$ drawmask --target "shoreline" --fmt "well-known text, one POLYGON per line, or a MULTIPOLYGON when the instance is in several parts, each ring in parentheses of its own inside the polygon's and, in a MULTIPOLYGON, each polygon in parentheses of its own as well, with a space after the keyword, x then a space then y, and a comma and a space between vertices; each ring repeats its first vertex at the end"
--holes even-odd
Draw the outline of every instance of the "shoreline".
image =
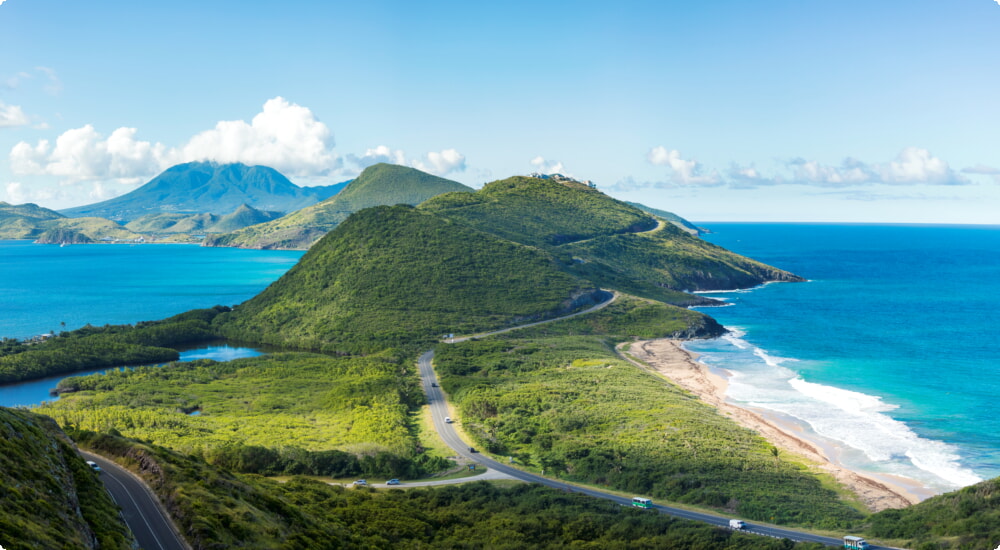
POLYGON ((681 340, 659 339, 632 342, 626 357, 641 362, 641 366, 661 375, 678 386, 697 395, 700 399, 737 423, 756 432, 780 450, 800 456, 817 465, 820 470, 833 476, 838 482, 851 491, 873 512, 896 508, 904 508, 936 494, 915 481, 897 476, 862 473, 849 469, 837 460, 840 449, 834 442, 816 440, 800 423, 778 413, 738 406, 727 401, 726 396, 728 380, 697 360, 697 355, 683 348, 681 340))

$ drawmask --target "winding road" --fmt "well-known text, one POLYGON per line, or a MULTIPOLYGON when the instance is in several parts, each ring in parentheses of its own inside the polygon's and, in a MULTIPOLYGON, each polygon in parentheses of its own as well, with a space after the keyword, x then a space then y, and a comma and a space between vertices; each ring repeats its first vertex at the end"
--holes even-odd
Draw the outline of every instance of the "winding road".
POLYGON ((120 508, 123 519, 134 535, 140 547, 144 550, 192 550, 176 530, 166 511, 162 507, 159 501, 145 483, 129 471, 108 459, 82 450, 78 452, 87 460, 95 462, 101 469, 100 476, 106 488, 120 508))
MULTIPOLYGON (((191 550, 189 546, 179 534, 152 491, 136 476, 108 459, 80 450, 85 459, 95 461, 102 469, 101 476, 107 489, 121 508, 123 517, 144 550, 191 550)), ((422 354, 418 360, 421 383, 431 410, 434 427, 443 441, 458 455, 507 477, 531 483, 536 483, 560 490, 567 490, 611 501, 624 506, 631 506, 631 499, 587 487, 571 486, 563 482, 520 470, 472 450, 472 446, 460 438, 453 425, 444 420, 451 416, 446 398, 438 382, 433 366, 434 351, 430 350, 422 354)), ((802 542, 814 542, 830 546, 842 546, 842 540, 789 529, 747 523, 743 532, 802 542)), ((588 314, 608 306, 617 299, 618 293, 612 293, 610 299, 574 314, 490 332, 447 339, 448 343, 461 342, 588 314)), ((725 528, 731 518, 661 505, 653 505, 657 511, 678 518, 702 522, 725 528)), ((449 482, 466 482, 485 478, 477 476, 449 482)), ((411 486, 437 483, 406 483, 411 486)), ((877 550, 884 547, 871 546, 871 550, 877 550)))
MULTIPOLYGON (((462 440, 452 425, 445 422, 445 418, 451 416, 446 398, 438 382, 433 366, 434 351, 430 350, 419 356, 418 365, 422 384, 431 410, 434 427, 442 439, 456 454, 513 478, 531 483, 536 483, 560 490, 567 490, 611 501, 624 506, 631 506, 631 499, 594 489, 576 486, 569 486, 565 482, 551 479, 506 465, 478 452, 473 452, 470 444, 462 440)), ((757 524, 746 523, 746 527, 742 532, 777 538, 785 538, 799 542, 813 542, 840 548, 844 543, 841 539, 817 535, 801 531, 757 524)), ((731 518, 661 505, 653 505, 657 511, 674 517, 707 523, 727 529, 731 518)), ((617 296, 616 292, 612 298, 589 309, 568 316, 487 333, 446 339, 447 343, 461 342, 549 322, 557 321, 599 310, 613 302, 617 296)), ((886 548, 872 545, 871 550, 886 548)), ((467 480, 474 481, 474 477, 467 480)))

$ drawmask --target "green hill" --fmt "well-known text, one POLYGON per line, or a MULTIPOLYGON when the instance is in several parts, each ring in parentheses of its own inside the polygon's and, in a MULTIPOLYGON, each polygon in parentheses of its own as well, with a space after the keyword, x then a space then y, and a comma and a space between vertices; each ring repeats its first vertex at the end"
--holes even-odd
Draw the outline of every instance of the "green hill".
POLYGON ((565 271, 589 280, 601 288, 612 288, 677 305, 705 304, 709 301, 682 291, 747 288, 771 281, 801 281, 799 277, 733 253, 704 241, 670 223, 636 207, 612 198, 586 185, 518 176, 488 184, 476 193, 452 193, 433 198, 420 205, 422 209, 523 244, 542 247, 561 259, 565 271))
POLYGON ((125 527, 120 521, 117 508, 95 473, 76 452, 72 443, 50 418, 19 410, 0 408, 0 491, 3 507, 0 511, 0 540, 5 548, 129 548, 125 527))
POLYGON ((883 511, 871 516, 871 526, 867 532, 868 536, 894 540, 908 548, 925 548, 944 549, 948 548, 989 549, 995 548, 1000 538, 1000 478, 995 478, 949 493, 933 497, 905 509, 883 511))
POLYGON ((436 197, 421 205, 421 209, 437 213, 476 228, 516 242, 536 246, 553 246, 600 236, 649 230, 657 227, 657 220, 652 216, 580 183, 517 176, 490 183, 474 193, 454 193, 436 197))
POLYGON ((86 243, 110 240, 134 240, 141 236, 107 219, 94 217, 82 218, 68 218, 54 211, 32 204, 12 205, 0 201, 0 239, 29 239, 44 243, 86 243))
POLYGON ((596 287, 560 271, 548 254, 533 248, 513 243, 408 206, 376 207, 358 212, 313 246, 295 267, 259 295, 216 319, 226 337, 326 351, 367 353, 388 347, 426 344, 446 333, 473 332, 555 314, 589 302, 596 287))
POLYGON ((245 204, 263 210, 290 212, 315 203, 336 193, 342 188, 341 184, 324 187, 298 187, 277 171, 265 166, 249 166, 242 164, 220 164, 208 162, 192 162, 171 167, 142 186, 124 195, 97 203, 63 210, 62 214, 71 217, 87 217, 98 216, 121 222, 132 221, 146 215, 166 212, 226 214, 245 204))
POLYGON ((159 213, 143 216, 126 224, 126 228, 134 232, 163 234, 178 233, 222 233, 234 231, 253 225, 270 221, 281 217, 283 213, 276 211, 265 211, 256 209, 246 204, 242 204, 235 211, 222 216, 209 213, 186 214, 182 213, 159 213))
POLYGON ((699 235, 703 233, 702 229, 696 226, 686 219, 674 213, 646 206, 642 204, 633 202, 626 201, 626 204, 632 206, 670 222, 689 233, 695 235, 699 235))
POLYGON ((368 168, 335 196, 272 221, 227 234, 208 237, 205 246, 225 246, 264 249, 305 249, 346 219, 351 213, 373 206, 403 204, 416 205, 434 196, 454 191, 472 191, 468 187, 456 182, 428 174, 408 167, 386 164, 377 164, 368 168))

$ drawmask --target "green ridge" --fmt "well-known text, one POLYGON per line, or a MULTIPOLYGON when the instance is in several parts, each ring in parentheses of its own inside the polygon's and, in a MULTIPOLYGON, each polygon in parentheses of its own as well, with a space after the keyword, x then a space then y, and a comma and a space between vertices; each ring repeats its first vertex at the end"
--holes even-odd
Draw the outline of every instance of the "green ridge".
POLYGON ((373 206, 404 204, 416 205, 436 195, 448 192, 470 190, 465 185, 407 167, 387 164, 376 164, 366 169, 335 196, 272 221, 249 227, 232 233, 208 237, 205 246, 228 246, 244 248, 273 249, 305 249, 345 220, 354 212, 373 206))

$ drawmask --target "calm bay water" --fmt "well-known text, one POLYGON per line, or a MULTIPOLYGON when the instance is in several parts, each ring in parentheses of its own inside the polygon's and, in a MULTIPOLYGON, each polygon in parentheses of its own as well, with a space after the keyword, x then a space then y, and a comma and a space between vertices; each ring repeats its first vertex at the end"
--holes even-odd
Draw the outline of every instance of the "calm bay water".
POLYGON ((1000 392, 1000 341, 991 289, 1000 274, 1000 227, 946 226, 896 226, 705 223, 714 232, 706 240, 810 279, 803 284, 773 284, 747 291, 707 295, 728 300, 733 306, 703 310, 734 331, 724 338, 688 344, 707 364, 731 372, 729 396, 733 401, 796 420, 843 450, 839 460, 850 467, 878 474, 897 474, 916 480, 938 493, 1000 475, 1000 408, 994 403, 1000 392))
POLYGON ((35 244, 28 241, 0 241, 0 337, 23 338, 45 333, 76 329, 88 323, 95 325, 132 323, 140 321, 162 319, 188 310, 223 305, 232 306, 248 299, 260 292, 294 265, 302 255, 302 251, 266 251, 203 247, 190 245, 111 245, 107 244, 60 246, 35 244))
MULTIPOLYGON (((0 406, 7 407, 31 407, 39 405, 45 401, 56 401, 60 397, 50 395, 50 391, 57 387, 59 381, 72 376, 85 376, 95 374, 102 374, 108 371, 108 367, 59 375, 17 383, 4 384, 0 385, 0 406)), ((237 347, 221 344, 203 346, 181 351, 179 361, 193 361, 197 359, 210 359, 218 361, 227 361, 240 358, 261 356, 265 351, 253 348, 237 347)))

